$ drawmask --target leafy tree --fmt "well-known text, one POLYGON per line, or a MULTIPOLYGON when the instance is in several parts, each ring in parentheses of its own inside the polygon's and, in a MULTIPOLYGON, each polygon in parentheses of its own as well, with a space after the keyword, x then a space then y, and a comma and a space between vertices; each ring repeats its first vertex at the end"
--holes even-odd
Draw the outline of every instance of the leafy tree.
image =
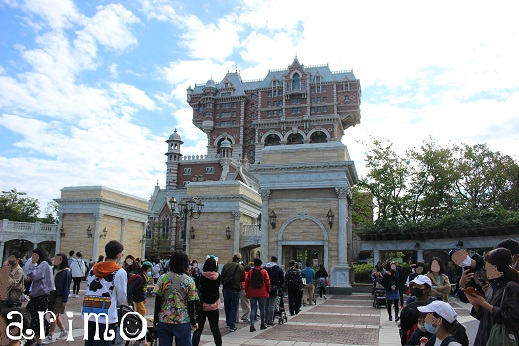
POLYGON ((38 216, 40 211, 39 201, 34 198, 28 197, 25 192, 20 192, 15 189, 12 189, 8 191, 2 191, 0 198, 0 219, 8 219, 12 221, 25 222, 35 222, 40 220, 38 216))
POLYGON ((365 189, 362 189, 359 185, 355 185, 352 189, 352 224, 355 229, 364 225, 373 223, 373 196, 370 192, 365 189))
POLYGON ((49 201, 51 202, 48 202, 44 212, 45 217, 40 220, 44 223, 48 223, 57 224, 59 223, 59 205, 58 203, 54 201, 49 201))

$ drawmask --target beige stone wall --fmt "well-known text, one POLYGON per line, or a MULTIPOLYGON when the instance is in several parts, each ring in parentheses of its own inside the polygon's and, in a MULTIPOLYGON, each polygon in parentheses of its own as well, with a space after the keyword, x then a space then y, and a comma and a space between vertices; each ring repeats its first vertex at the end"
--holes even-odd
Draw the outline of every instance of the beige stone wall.
POLYGON ((146 210, 148 209, 148 202, 144 199, 139 198, 134 196, 104 187, 100 186, 91 186, 87 187, 68 187, 61 190, 61 199, 92 199, 101 198, 128 206, 146 210))
POLYGON ((319 147, 319 150, 312 149, 312 147, 307 144, 297 145, 286 146, 285 150, 263 150, 262 155, 262 164, 282 164, 297 163, 320 162, 326 162, 349 161, 349 156, 346 147, 341 146, 319 147), (298 147, 296 151, 294 147, 298 147))
POLYGON ((189 185, 187 189, 186 196, 211 196, 218 195, 216 196, 227 195, 243 195, 253 199, 259 203, 261 203, 261 198, 259 194, 255 191, 243 184, 238 181, 225 181, 218 185, 210 184, 211 185, 197 184, 189 185))
POLYGON ((125 238, 123 244, 125 248, 124 252, 125 256, 131 254, 135 257, 142 258, 143 254, 142 253, 142 242, 141 244, 142 236, 144 231, 144 227, 143 223, 130 220, 126 222, 125 233, 125 238))
POLYGON ((80 251, 83 255, 83 259, 91 259, 93 251, 94 237, 88 238, 86 231, 89 225, 93 233, 95 229, 95 218, 93 214, 65 214, 63 218, 63 226, 66 236, 61 238, 60 252, 64 253, 68 256, 69 250, 80 251))
POLYGON ((195 230, 195 239, 190 239, 190 249, 189 258, 203 263, 207 255, 213 254, 220 258, 220 263, 223 259, 225 262, 232 258, 233 244, 233 239, 227 240, 225 234, 225 230, 228 226, 231 230, 231 234, 233 234, 234 226, 234 218, 232 212, 228 212, 224 213, 212 213, 198 220, 191 220, 191 225, 195 230))

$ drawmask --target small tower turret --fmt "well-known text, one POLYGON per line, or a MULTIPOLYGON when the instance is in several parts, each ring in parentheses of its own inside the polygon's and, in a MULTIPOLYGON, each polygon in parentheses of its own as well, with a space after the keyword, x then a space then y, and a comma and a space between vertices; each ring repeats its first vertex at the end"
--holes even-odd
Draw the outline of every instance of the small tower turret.
POLYGON ((176 188, 178 177, 178 169, 179 163, 182 157, 181 150, 181 145, 184 143, 181 139, 180 135, 178 135, 176 128, 174 132, 165 143, 168 143, 168 150, 165 154, 167 157, 166 166, 167 164, 166 183, 166 188, 176 188))

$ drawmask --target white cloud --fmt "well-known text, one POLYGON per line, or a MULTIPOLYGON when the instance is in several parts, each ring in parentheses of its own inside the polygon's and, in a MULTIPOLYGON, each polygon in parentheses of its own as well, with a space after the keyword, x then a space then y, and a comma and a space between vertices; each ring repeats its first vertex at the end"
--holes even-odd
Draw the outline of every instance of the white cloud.
POLYGON ((178 20, 178 16, 170 1, 166 0, 140 0, 140 10, 147 16, 148 20, 154 19, 160 21, 170 21, 174 22, 178 20))
POLYGON ((149 110, 153 110, 156 106, 154 101, 146 95, 146 93, 132 85, 121 83, 110 83, 110 86, 112 89, 116 98, 118 99, 120 104, 134 104, 140 106, 145 109, 149 110))
POLYGON ((117 67, 118 67, 116 63, 113 63, 109 65, 108 69, 110 73, 113 78, 118 78, 118 72, 117 67))
POLYGON ((71 0, 25 0, 24 7, 33 13, 43 18, 45 21, 52 29, 59 30, 70 27, 74 24, 83 20, 84 19, 83 15, 79 13, 73 1, 71 0))

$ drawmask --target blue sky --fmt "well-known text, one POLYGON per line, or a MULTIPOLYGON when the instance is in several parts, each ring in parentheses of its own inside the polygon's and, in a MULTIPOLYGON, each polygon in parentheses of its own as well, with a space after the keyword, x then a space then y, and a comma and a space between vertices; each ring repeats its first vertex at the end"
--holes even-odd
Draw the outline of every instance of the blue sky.
POLYGON ((347 130, 343 140, 356 164, 359 175, 365 174, 364 157, 369 136, 390 139, 402 153, 432 136, 442 143, 487 143, 491 148, 517 157, 519 153, 519 65, 517 3, 513 1, 492 4, 470 1, 425 3, 413 1, 255 1, 249 0, 183 1, 137 0, 128 1, 0 0, 0 189, 15 188, 39 199, 42 205, 59 196, 61 187, 80 185, 103 185, 145 198, 149 197, 157 181, 164 186, 166 139, 176 127, 185 142, 183 153, 188 155, 205 153, 206 136, 191 124, 191 111, 186 102, 186 88, 210 79, 221 80, 227 71, 238 69, 244 80, 264 78, 270 68, 286 68, 297 54, 299 61, 306 65, 327 64, 335 71, 353 68, 362 85, 361 124, 347 130))

